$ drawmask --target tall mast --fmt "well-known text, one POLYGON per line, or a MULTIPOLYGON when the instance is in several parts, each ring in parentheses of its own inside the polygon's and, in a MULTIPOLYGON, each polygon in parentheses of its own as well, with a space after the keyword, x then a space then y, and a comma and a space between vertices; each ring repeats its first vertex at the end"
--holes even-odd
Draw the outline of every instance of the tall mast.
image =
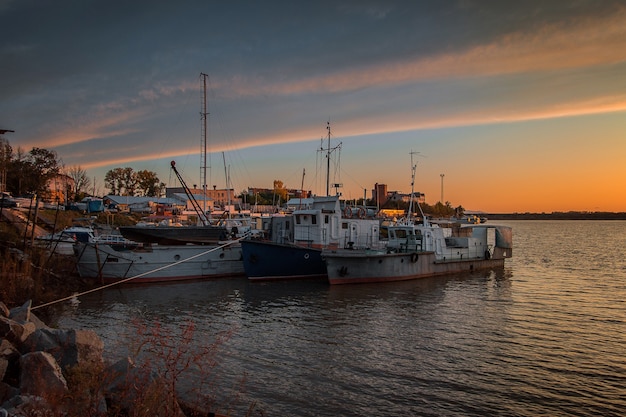
POLYGON ((330 157, 331 151, 330 144, 331 132, 330 127, 330 123, 328 120, 327 125, 328 138, 327 159, 327 166, 326 187, 326 196, 330 196, 329 192, 330 180, 330 157))
MULTIPOLYGON (((327 140, 328 142, 326 150, 323 144, 324 139, 322 136, 319 152, 325 153, 325 156, 327 160, 326 185, 326 196, 330 196, 330 161, 332 152, 341 150, 341 141, 336 147, 331 147, 331 135, 330 122, 327 122, 327 140)), ((337 190, 337 196, 338 194, 338 188, 342 186, 342 184, 338 183, 333 185, 337 190)))
MULTIPOLYGON (((411 182, 411 191, 409 209, 407 218, 407 222, 410 223, 413 207, 414 196, 415 194, 414 190, 414 186, 416 174, 417 163, 413 161, 413 155, 418 155, 421 153, 414 151, 410 151, 411 159, 411 167, 412 171, 411 182)), ((423 220, 424 225, 426 225, 426 219, 418 201, 417 205, 423 220)))
POLYGON ((207 103, 207 90, 206 88, 208 75, 204 73, 199 74, 203 80, 203 98, 201 116, 202 125, 201 130, 202 130, 201 151, 201 172, 200 170, 203 195, 203 210, 206 214, 207 170, 207 124, 208 120, 207 103))

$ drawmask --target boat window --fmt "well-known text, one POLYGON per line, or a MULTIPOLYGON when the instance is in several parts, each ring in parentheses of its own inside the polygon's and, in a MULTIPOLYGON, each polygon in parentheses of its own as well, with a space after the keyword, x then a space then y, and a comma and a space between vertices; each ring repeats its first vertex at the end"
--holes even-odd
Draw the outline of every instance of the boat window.
POLYGON ((290 230, 290 221, 286 221, 285 224, 285 228, 286 230, 290 230))
POLYGON ((346 229, 348 229, 348 223, 346 222, 342 222, 341 224, 341 228, 345 230, 346 229))
POLYGON ((312 215, 311 218, 311 223, 313 224, 317 224, 317 215, 312 215))
POLYGON ((407 236, 406 229, 396 229, 395 232, 397 238, 405 238, 407 236))
POLYGON ((329 224, 329 215, 325 215, 324 220, 325 224, 329 224))

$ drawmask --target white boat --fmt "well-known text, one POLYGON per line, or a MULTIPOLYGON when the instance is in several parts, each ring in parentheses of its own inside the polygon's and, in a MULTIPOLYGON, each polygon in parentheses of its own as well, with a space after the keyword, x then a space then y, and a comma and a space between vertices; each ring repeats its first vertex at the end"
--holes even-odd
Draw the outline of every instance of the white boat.
POLYGON ((388 238, 385 246, 363 250, 326 250, 321 254, 325 262, 329 284, 367 283, 372 282, 398 281, 484 269, 503 267, 505 259, 512 256, 512 228, 504 226, 474 224, 462 227, 457 223, 457 227, 442 227, 438 224, 430 223, 418 205, 423 220, 421 224, 414 224, 411 219, 415 173, 416 166, 412 164, 412 188, 408 220, 386 226, 388 238))
POLYGON ((106 282, 118 282, 123 280, 133 283, 164 282, 185 280, 240 276, 244 274, 241 249, 240 245, 236 242, 229 242, 223 245, 196 245, 192 244, 182 245, 138 245, 133 248, 121 248, 120 246, 94 243, 78 243, 74 247, 79 275, 84 278, 94 278, 106 282))
POLYGON ((389 239, 386 247, 373 250, 329 250, 321 253, 326 263, 329 284, 367 283, 372 282, 398 281, 484 269, 503 267, 505 259, 512 257, 512 231, 510 227, 493 225, 474 225, 453 229, 440 227, 425 221, 420 225, 400 224, 387 227, 389 239))
POLYGON ((38 246, 43 247, 57 254, 64 255, 74 255, 73 247, 76 242, 94 242, 96 239, 93 228, 80 226, 72 226, 58 232, 35 237, 35 244, 38 246))

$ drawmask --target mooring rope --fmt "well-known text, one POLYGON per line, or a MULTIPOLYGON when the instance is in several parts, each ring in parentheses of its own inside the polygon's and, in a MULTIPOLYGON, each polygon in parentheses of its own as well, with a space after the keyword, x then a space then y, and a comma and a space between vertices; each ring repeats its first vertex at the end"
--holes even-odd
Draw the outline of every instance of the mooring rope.
POLYGON ((149 274, 163 270, 191 260, 204 255, 231 245, 240 241, 248 236, 247 234, 241 237, 224 244, 215 247, 211 249, 182 260, 140 274, 105 285, 89 290, 39 305, 31 308, 33 310, 52 305, 61 302, 71 300, 84 295, 105 289, 117 285, 122 284, 149 274))

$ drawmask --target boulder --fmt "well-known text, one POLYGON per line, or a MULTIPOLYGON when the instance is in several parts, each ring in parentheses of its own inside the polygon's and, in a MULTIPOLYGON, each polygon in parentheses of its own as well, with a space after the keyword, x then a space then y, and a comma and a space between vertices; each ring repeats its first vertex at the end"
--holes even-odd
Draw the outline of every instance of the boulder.
POLYGON ((44 352, 31 352, 20 357, 20 365, 21 371, 19 388, 22 395, 27 394, 38 396, 44 398, 50 398, 61 399, 67 392, 67 383, 62 373, 61 369, 51 354, 44 352))
POLYGON ((143 367, 138 367, 127 357, 108 367, 104 373, 105 385, 104 392, 109 404, 115 404, 110 408, 130 415, 141 414, 143 410, 137 410, 136 407, 150 407, 154 414, 161 416, 184 417, 185 415, 176 400, 174 395, 159 376, 143 367))
POLYGON ((12 319, 0 316, 0 338, 4 338, 14 344, 19 344, 23 340, 21 340, 24 333, 24 327, 20 324, 12 319))
POLYGON ((9 382, 15 382, 19 380, 19 367, 18 365, 20 354, 16 347, 6 339, 0 339, 0 381, 9 382))
POLYGON ((21 324, 23 324, 30 321, 31 308, 32 304, 32 300, 29 300, 22 305, 22 306, 14 308, 10 310, 9 318, 21 324))
POLYGON ((8 318, 10 313, 10 311, 9 309, 4 302, 0 301, 0 316, 2 316, 8 318))
POLYGON ((94 331, 86 330, 71 330, 43 328, 34 330, 22 344, 21 349, 21 353, 40 351, 46 352, 52 355, 56 360, 62 369, 82 363, 96 361, 101 362, 104 344, 94 331))
POLYGON ((18 396, 19 394, 19 389, 16 388, 4 382, 0 382, 0 403, 4 408, 5 402, 6 402, 12 398, 18 396))

